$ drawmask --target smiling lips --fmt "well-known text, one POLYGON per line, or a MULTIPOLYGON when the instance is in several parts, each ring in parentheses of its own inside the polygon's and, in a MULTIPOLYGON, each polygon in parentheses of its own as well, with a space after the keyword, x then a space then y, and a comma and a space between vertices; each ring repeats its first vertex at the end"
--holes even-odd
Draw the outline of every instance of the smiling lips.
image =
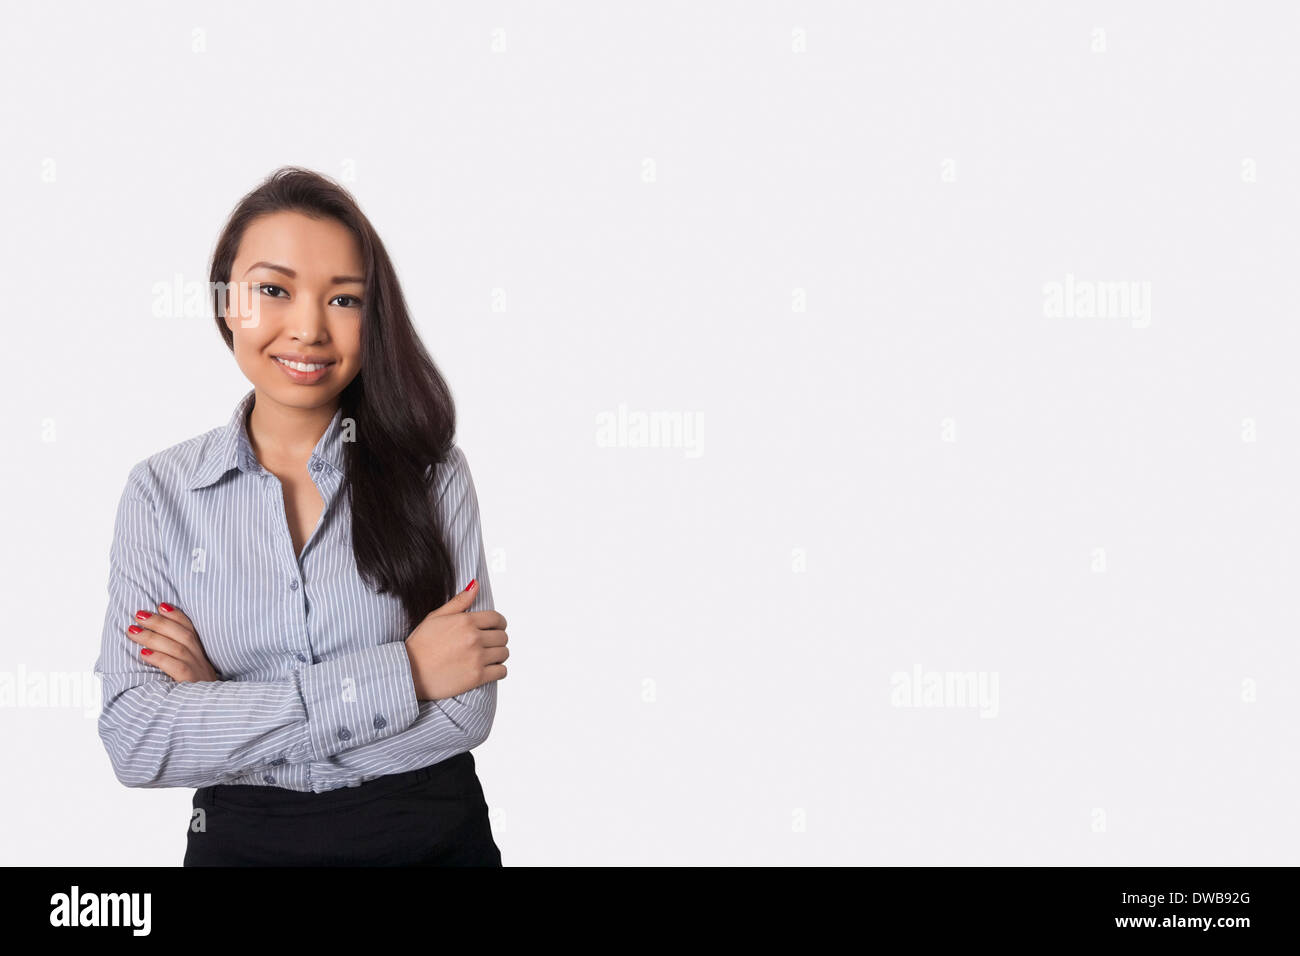
POLYGON ((280 363, 303 372, 313 372, 327 367, 333 363, 326 362, 306 363, 298 361, 292 361, 283 357, 275 356, 275 359, 280 363))
POLYGON ((310 360, 310 357, 290 353, 288 354, 271 356, 277 365, 295 382, 310 384, 320 380, 335 362, 326 359, 310 360))

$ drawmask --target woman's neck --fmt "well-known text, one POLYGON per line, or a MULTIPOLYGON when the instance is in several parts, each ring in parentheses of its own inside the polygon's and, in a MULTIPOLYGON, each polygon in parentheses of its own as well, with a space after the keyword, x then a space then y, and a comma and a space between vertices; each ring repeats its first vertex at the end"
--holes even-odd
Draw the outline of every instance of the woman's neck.
POLYGON ((302 408, 280 404, 265 397, 259 391, 246 423, 249 441, 255 456, 267 469, 274 470, 270 466, 296 466, 308 460, 338 408, 338 398, 328 404, 314 408, 302 408))

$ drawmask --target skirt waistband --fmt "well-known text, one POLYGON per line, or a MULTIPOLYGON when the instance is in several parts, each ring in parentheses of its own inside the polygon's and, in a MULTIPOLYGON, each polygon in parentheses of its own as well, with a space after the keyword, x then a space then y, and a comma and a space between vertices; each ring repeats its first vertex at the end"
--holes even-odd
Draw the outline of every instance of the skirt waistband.
POLYGON ((196 789, 194 804, 211 803, 224 806, 257 809, 312 810, 343 808, 359 804, 398 792, 418 784, 436 780, 445 782, 459 792, 471 792, 477 781, 474 761, 470 751, 463 751, 439 762, 417 769, 383 776, 364 782, 357 786, 345 786, 319 793, 292 790, 272 785, 219 784, 196 789))

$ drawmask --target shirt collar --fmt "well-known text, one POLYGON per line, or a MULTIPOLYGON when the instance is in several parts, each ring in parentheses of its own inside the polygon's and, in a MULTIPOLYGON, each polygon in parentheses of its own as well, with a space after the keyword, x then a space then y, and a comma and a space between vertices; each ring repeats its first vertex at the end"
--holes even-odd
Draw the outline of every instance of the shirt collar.
MULTIPOLYGON (((216 432, 215 436, 203 445, 199 458, 191 475, 190 490, 211 485, 234 468, 253 474, 261 474, 264 470, 254 454, 247 433, 247 415, 253 404, 256 390, 251 388, 238 402, 227 424, 216 432)), ((341 475, 345 469, 340 424, 343 409, 339 406, 307 463, 313 471, 317 462, 323 462, 341 475)))

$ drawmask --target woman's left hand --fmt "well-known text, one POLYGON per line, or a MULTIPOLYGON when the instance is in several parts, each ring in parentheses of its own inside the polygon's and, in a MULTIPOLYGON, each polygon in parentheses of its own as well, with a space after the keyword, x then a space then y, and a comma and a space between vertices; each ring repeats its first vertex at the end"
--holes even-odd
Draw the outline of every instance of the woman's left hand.
POLYGON ((156 611, 139 610, 133 624, 127 629, 129 638, 142 645, 141 659, 156 666, 178 682, 216 681, 221 679, 206 657, 196 630, 187 616, 173 605, 159 604, 156 611))

